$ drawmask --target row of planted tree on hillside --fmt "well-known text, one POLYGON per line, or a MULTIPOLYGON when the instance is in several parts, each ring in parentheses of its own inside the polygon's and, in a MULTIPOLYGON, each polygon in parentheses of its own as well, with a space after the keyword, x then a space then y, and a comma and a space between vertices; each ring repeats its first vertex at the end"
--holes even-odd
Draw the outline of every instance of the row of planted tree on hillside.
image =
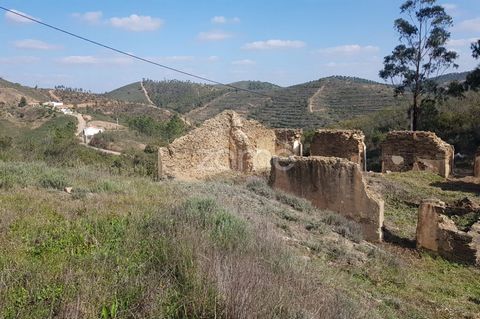
MULTIPOLYGON (((447 44, 451 35, 448 29, 453 26, 453 18, 446 13, 445 8, 437 4, 435 0, 407 0, 400 8, 402 17, 396 20, 394 26, 399 35, 400 44, 395 47, 391 55, 384 57, 384 67, 379 74, 381 78, 391 81, 396 88, 396 95, 411 93, 412 102, 409 111, 410 126, 411 130, 417 130, 419 124, 420 110, 425 105, 430 105, 437 100, 442 99, 449 95, 461 97, 466 90, 477 90, 480 86, 480 67, 476 68, 467 78, 466 82, 462 84, 455 82, 451 83, 448 88, 440 88, 431 78, 442 74, 450 68, 457 68, 458 66, 455 62, 458 57, 458 53, 447 49, 447 44)), ((473 57, 478 59, 480 55, 480 40, 472 45, 473 57)))

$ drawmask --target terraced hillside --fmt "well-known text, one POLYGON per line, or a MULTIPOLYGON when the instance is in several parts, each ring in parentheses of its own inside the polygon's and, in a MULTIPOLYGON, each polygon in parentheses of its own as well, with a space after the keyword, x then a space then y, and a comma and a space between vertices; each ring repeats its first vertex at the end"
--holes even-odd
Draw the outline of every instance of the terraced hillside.
POLYGON ((224 88, 217 86, 195 83, 187 81, 186 82, 176 80, 162 81, 144 80, 143 85, 153 103, 158 107, 164 108, 181 113, 186 113, 196 108, 201 107, 216 98, 224 94, 227 90, 224 88))
POLYGON ((326 124, 326 120, 314 113, 308 113, 308 104, 309 100, 321 87, 319 82, 317 86, 313 85, 306 86, 304 85, 298 85, 271 92, 273 99, 267 103, 251 112, 250 117, 274 127, 291 127, 312 128, 322 126, 326 124))
POLYGON ((260 107, 272 100, 267 97, 264 97, 256 94, 243 91, 229 91, 206 104, 200 108, 196 108, 186 114, 186 117, 196 122, 202 122, 210 118, 211 118, 225 110, 230 109, 235 111, 243 116, 247 116, 260 107))
POLYGON ((349 119, 357 116, 370 114, 386 108, 398 107, 407 103, 406 98, 393 98, 393 89, 389 86, 366 80, 348 77, 330 77, 278 90, 272 93, 274 97, 272 103, 267 104, 251 113, 251 117, 266 123, 274 127, 294 127, 313 128, 341 120, 349 119))

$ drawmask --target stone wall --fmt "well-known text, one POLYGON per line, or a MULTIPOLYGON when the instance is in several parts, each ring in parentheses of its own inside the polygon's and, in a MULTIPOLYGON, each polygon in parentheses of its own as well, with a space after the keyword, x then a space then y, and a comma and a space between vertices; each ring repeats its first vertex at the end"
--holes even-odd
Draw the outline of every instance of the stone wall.
MULTIPOLYGON (((231 171, 235 171, 247 173, 266 171, 270 170, 270 160, 277 152, 279 145, 276 131, 265 127, 257 121, 245 120, 233 111, 224 111, 215 117, 206 121, 199 127, 193 130, 186 135, 175 140, 168 147, 160 148, 158 162, 158 174, 160 178, 175 178, 187 180, 202 179, 231 171)), ((290 139, 291 147, 287 142, 287 147, 294 149, 294 139, 290 139)))
POLYGON ((451 261, 466 263, 480 266, 480 221, 472 225, 468 230, 464 231, 458 229, 453 220, 447 217, 447 211, 454 208, 449 207, 443 202, 436 200, 426 200, 421 203, 418 213, 417 234, 417 248, 430 250, 451 261))
POLYGON ((375 194, 368 189, 359 165, 345 159, 330 157, 293 157, 285 158, 273 157, 272 162, 270 184, 273 188, 285 191, 307 199, 320 209, 334 211, 359 223, 362 227, 365 239, 372 241, 381 241, 382 237, 384 202, 375 194))
POLYGON ((439 174, 440 176, 447 177, 452 173, 453 167, 454 150, 452 146, 442 140, 432 132, 412 131, 393 131, 388 134, 385 141, 382 144, 382 172, 392 171, 393 172, 400 172, 413 170, 430 171, 439 174))
POLYGON ((474 175, 475 177, 480 178, 480 148, 478 148, 476 154, 475 154, 474 171, 474 175))
POLYGON ((314 156, 337 157, 347 159, 360 165, 363 170, 365 169, 365 157, 366 147, 364 142, 365 138, 363 132, 356 130, 328 130, 322 129, 315 132, 310 148, 310 155, 314 156))
POLYGON ((279 156, 291 156, 293 155, 302 156, 303 149, 301 140, 303 135, 303 129, 275 129, 276 141, 276 147, 275 154, 279 156))

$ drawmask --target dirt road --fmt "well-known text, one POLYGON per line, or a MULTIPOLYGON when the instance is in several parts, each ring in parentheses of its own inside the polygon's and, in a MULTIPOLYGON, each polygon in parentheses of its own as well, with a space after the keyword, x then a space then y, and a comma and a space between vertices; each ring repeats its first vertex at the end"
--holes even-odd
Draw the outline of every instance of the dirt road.
POLYGON ((58 102, 61 102, 61 100, 54 92, 54 90, 49 90, 49 94, 52 98, 58 102))
POLYGON ((308 111, 311 113, 313 113, 313 109, 315 100, 322 94, 324 89, 325 89, 325 85, 322 85, 313 96, 309 98, 308 103, 308 111))
POLYGON ((147 91, 144 86, 143 83, 143 81, 141 81, 140 84, 146 98, 151 105, 155 105, 151 99, 150 98, 147 91))

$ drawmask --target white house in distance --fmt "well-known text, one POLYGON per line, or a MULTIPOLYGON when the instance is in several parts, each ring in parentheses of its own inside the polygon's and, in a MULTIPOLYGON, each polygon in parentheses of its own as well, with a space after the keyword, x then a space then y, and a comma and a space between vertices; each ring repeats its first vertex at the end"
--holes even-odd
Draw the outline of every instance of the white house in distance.
POLYGON ((94 135, 104 132, 105 130, 104 128, 92 127, 86 127, 83 131, 83 135, 84 143, 88 144, 90 142, 94 135))
POLYGON ((55 108, 60 107, 64 105, 63 102, 59 102, 49 101, 50 102, 45 102, 41 104, 44 106, 49 106, 53 108, 55 108))

